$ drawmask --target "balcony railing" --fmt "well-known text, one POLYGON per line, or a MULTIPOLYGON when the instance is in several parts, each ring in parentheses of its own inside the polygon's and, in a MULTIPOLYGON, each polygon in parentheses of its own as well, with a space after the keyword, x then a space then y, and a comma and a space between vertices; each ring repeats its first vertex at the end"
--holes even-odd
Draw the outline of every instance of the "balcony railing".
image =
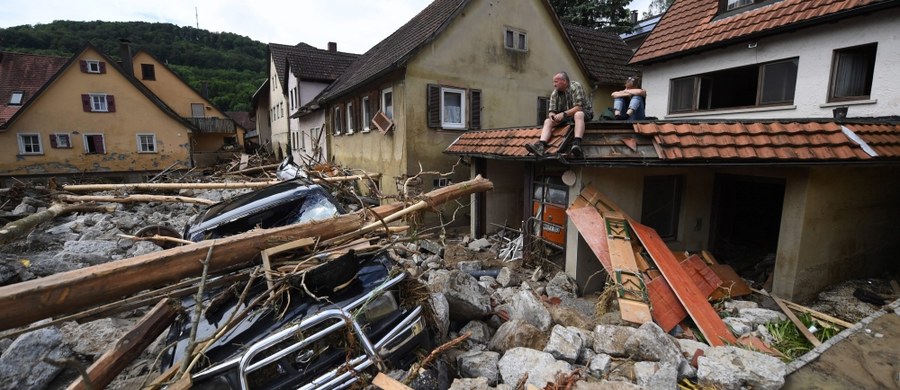
POLYGON ((190 122, 202 133, 212 133, 235 134, 236 130, 235 122, 230 118, 186 117, 184 119, 190 122))

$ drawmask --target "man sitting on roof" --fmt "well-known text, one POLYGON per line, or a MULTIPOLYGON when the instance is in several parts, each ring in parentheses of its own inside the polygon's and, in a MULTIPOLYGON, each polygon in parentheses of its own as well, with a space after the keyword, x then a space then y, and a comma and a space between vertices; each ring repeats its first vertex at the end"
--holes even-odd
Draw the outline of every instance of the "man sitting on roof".
POLYGON ((574 123, 575 129, 575 136, 570 150, 574 157, 581 159, 582 153, 580 145, 585 129, 585 123, 593 118, 590 98, 584 94, 584 89, 578 81, 570 81, 566 72, 559 72, 553 78, 554 89, 550 95, 548 115, 544 122, 539 142, 532 144, 526 144, 525 148, 531 153, 541 157, 544 153, 551 135, 552 129, 560 125, 574 123))
POLYGON ((641 120, 645 119, 645 107, 646 91, 640 87, 640 81, 638 77, 631 76, 624 83, 625 88, 620 91, 614 91, 611 95, 614 99, 614 112, 616 120, 641 120), (627 111, 626 108, 626 100, 627 102, 627 111))

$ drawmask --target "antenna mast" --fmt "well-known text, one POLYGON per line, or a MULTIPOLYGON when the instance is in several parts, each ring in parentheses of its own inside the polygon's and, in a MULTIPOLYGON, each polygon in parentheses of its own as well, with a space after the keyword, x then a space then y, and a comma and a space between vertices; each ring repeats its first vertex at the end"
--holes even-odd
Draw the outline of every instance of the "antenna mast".
POLYGON ((195 7, 195 14, 196 28, 199 29, 199 23, 198 10, 196 6, 195 7))

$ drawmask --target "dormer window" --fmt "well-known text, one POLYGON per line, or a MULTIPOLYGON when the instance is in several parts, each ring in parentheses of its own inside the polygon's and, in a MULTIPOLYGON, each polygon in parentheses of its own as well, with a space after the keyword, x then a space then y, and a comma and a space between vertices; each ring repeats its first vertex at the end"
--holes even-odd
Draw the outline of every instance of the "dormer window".
POLYGON ((13 91, 11 94, 10 98, 9 105, 20 105, 23 103, 24 97, 24 92, 20 91, 13 91))
POLYGON ((739 13, 756 8, 761 5, 774 2, 776 0, 719 0, 719 15, 726 14, 730 15, 739 13))

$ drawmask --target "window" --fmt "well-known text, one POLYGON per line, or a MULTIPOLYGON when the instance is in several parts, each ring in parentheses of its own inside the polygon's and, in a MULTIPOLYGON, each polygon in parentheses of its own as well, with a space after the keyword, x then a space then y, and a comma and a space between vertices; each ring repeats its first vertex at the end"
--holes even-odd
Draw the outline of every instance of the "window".
POLYGON ((542 126, 544 122, 548 117, 549 107, 549 97, 539 96, 537 99, 537 123, 536 121, 537 126, 542 126))
POLYGON ((24 97, 24 92, 20 91, 13 91, 11 94, 10 98, 9 105, 20 105, 23 103, 24 97))
POLYGON ((200 103, 191 103, 191 109, 192 117, 197 118, 201 118, 205 117, 205 109, 204 104, 200 103))
POLYGON ((341 111, 341 107, 339 106, 334 108, 333 116, 332 121, 333 119, 333 135, 340 135, 342 131, 341 111))
POLYGON ((347 130, 347 134, 349 135, 354 133, 354 125, 353 104, 351 101, 346 104, 346 116, 347 130))
POLYGON ((506 28, 504 38, 504 48, 511 49, 521 51, 527 51, 527 34, 522 31, 509 28, 506 28))
POLYGON ((829 101, 861 100, 870 98, 872 86, 877 44, 858 46, 834 51, 830 84, 829 101))
POLYGON ((437 179, 433 179, 433 187, 434 189, 448 186, 452 184, 452 180, 449 178, 435 178, 437 179))
POLYGON ((383 111, 387 118, 393 120, 393 105, 392 92, 392 88, 388 88, 383 90, 382 91, 382 102, 381 106, 383 107, 383 111))
POLYGON ((719 14, 727 13, 732 14, 740 13, 748 10, 757 8, 766 3, 771 3, 775 0, 719 0, 719 14))
POLYGON ((84 134, 84 150, 86 154, 105 154, 105 145, 104 136, 101 134, 84 134))
POLYGON ((466 94, 465 90, 445 87, 441 89, 441 125, 445 128, 455 128, 460 129, 465 128, 465 120, 466 116, 465 107, 465 100, 466 94))
POLYGON ((790 59, 723 70, 671 80, 670 84, 669 113, 675 113, 722 109, 751 107, 781 104, 793 104, 797 78, 798 58, 790 59))
POLYGON ((83 70, 88 73, 94 73, 98 74, 100 73, 104 73, 105 64, 99 61, 95 60, 86 60, 82 62, 83 66, 83 70))
POLYGON ((371 116, 370 101, 369 96, 364 96, 361 101, 362 118, 363 122, 361 126, 363 132, 368 132, 371 130, 370 125, 372 117, 371 116))
POLYGON ((644 180, 644 184, 641 219, 641 223, 654 228, 663 240, 675 240, 677 237, 678 223, 680 212, 681 197, 683 176, 646 176, 644 180))
POLYGON ((107 98, 106 94, 91 94, 91 104, 93 112, 108 112, 107 98))
POLYGON ((50 134, 50 142, 52 148, 71 148, 72 146, 70 138, 68 134, 60 133, 56 133, 54 134, 50 134))
POLYGON ((156 138, 155 134, 151 133, 140 133, 136 135, 137 139, 137 145, 139 153, 157 153, 156 142, 156 138))
POLYGON ((18 134, 19 153, 23 155, 38 155, 43 154, 43 151, 39 134, 28 134, 24 133, 22 134, 18 134))
POLYGON ((156 80, 155 75, 155 66, 152 64, 141 64, 142 79, 145 80, 156 80))

